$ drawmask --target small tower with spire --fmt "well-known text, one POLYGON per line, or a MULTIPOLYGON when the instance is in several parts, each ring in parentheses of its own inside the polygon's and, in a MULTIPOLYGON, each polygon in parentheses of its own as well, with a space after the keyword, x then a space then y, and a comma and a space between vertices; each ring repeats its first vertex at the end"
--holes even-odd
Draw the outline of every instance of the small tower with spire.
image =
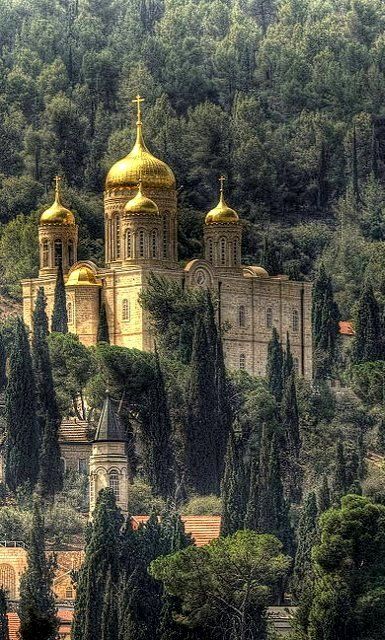
POLYGON ((78 228, 76 224, 74 214, 62 204, 61 189, 61 176, 55 176, 55 196, 53 204, 41 214, 39 225, 39 243, 40 265, 40 275, 48 275, 56 273, 60 262, 65 275, 71 266, 77 261, 78 228))
POLYGON ((205 259, 214 266, 225 268, 239 268, 241 265, 241 254, 242 226, 236 211, 228 206, 224 198, 224 183, 225 179, 222 175, 219 179, 220 185, 220 195, 218 205, 206 215, 204 229, 204 245, 205 259))
POLYGON ((127 512, 129 479, 128 474, 128 460, 126 448, 126 439, 123 426, 114 408, 108 391, 107 391, 91 452, 89 473, 90 503, 90 514, 92 514, 96 504, 97 496, 102 488, 111 488, 115 495, 117 506, 125 513, 127 512))

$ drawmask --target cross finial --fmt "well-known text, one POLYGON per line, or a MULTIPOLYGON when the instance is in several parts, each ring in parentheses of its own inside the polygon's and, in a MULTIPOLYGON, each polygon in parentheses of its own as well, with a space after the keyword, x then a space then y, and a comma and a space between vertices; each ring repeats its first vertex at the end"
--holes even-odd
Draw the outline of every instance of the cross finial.
POLYGON ((55 196, 57 201, 61 200, 60 199, 60 184, 62 179, 61 176, 57 175, 55 177, 55 196))
POLYGON ((132 101, 132 102, 137 104, 137 123, 138 125, 142 123, 141 118, 141 103, 144 102, 144 98, 137 94, 137 96, 132 101))
POLYGON ((220 185, 220 193, 221 197, 223 197, 224 189, 224 183, 226 179, 225 176, 221 175, 219 179, 220 185))

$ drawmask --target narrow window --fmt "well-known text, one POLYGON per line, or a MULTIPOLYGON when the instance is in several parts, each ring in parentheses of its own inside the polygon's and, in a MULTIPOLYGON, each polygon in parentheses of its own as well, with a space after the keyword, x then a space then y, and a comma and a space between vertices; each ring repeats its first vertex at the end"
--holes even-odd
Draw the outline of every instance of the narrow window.
POLYGON ((66 587, 65 594, 65 596, 66 600, 70 600, 73 599, 73 589, 70 587, 66 587))
POLYGON ((223 237, 220 241, 220 261, 221 265, 225 265, 226 263, 226 239, 224 238, 223 237))
POLYGON ((165 213, 163 220, 163 253, 164 257, 168 257, 168 236, 167 223, 167 219, 166 217, 167 213, 165 213))
POLYGON ((154 258, 156 258, 158 253, 158 232, 155 230, 153 230, 151 236, 152 256, 154 258))
POLYGON ((42 247, 42 265, 43 267, 47 267, 48 266, 49 254, 49 245, 48 240, 43 240, 42 247))
POLYGON ((297 375, 299 372, 299 359, 298 357, 294 357, 293 360, 294 370, 297 375))
POLYGON ((273 325, 273 313, 271 308, 268 308, 266 312, 266 327, 269 329, 271 329, 273 325))
POLYGON ((114 493, 116 500, 119 501, 119 489, 120 491, 119 482, 119 476, 117 471, 111 471, 109 475, 109 486, 112 490, 114 493))
POLYGON ((59 240, 55 240, 54 247, 55 262, 55 266, 59 266, 59 265, 62 261, 62 241, 58 239, 59 240))
POLYGON ((208 241, 208 259, 210 263, 213 263, 213 240, 210 238, 208 241))
POLYGON ((233 263, 235 267, 238 263, 238 241, 236 240, 234 240, 233 245, 233 263))
POLYGON ((87 459, 79 459, 78 462, 78 469, 79 473, 84 474, 88 473, 88 464, 87 459))
POLYGON ((120 258, 120 217, 116 215, 115 222, 115 232, 116 250, 116 258, 120 258))
POLYGON ((73 305, 73 303, 72 302, 68 302, 67 305, 67 319, 69 324, 73 324, 74 320, 73 305))
POLYGON ((242 304, 239 308, 239 313, 238 311, 239 319, 239 326, 242 328, 244 328, 246 323, 245 314, 245 308, 242 304))
POLYGON ((239 359, 239 367, 241 370, 245 370, 246 366, 246 357, 244 353, 241 353, 239 359))
POLYGON ((145 235, 143 230, 140 230, 139 233, 139 257, 144 257, 145 253, 145 235))
POLYGON ((298 332, 299 328, 299 314, 297 309, 293 310, 292 319, 292 329, 294 333, 298 332))
POLYGON ((132 243, 131 232, 129 229, 126 234, 126 254, 127 258, 131 258, 132 256, 132 243))
POLYGON ((122 303, 122 320, 125 321, 129 321, 130 319, 130 308, 129 301, 128 299, 124 299, 122 303))

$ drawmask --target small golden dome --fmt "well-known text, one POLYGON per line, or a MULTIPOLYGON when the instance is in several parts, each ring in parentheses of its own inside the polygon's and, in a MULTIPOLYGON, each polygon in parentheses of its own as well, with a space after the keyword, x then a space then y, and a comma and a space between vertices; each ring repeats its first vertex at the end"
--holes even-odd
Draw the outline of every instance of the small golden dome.
POLYGON ((65 286, 101 286, 101 282, 98 282, 92 269, 86 264, 80 264, 73 269, 70 273, 67 281, 65 286))
POLYGON ((124 209, 125 213, 134 214, 142 214, 159 215, 159 211, 158 207, 154 201, 143 195, 142 188, 142 182, 143 181, 139 180, 138 191, 134 198, 130 199, 126 204, 124 209))
POLYGON ((138 112, 137 123, 137 135, 135 145, 128 155, 114 164, 109 171, 106 178, 105 187, 108 190, 136 186, 141 178, 148 188, 162 188, 175 189, 176 185, 175 177, 170 167, 165 163, 151 154, 145 144, 142 133, 142 125, 140 103, 144 100, 138 96, 132 101, 137 103, 138 112))
POLYGON ((54 224, 75 225, 75 216, 71 211, 62 205, 61 200, 60 184, 61 178, 57 175, 55 178, 56 185, 55 190, 55 199, 53 204, 46 210, 42 214, 40 218, 40 224, 45 225, 54 224))
POLYGON ((218 205, 213 209, 207 213, 205 220, 205 224, 220 223, 236 223, 240 220, 237 212, 228 206, 224 199, 223 186, 224 178, 222 175, 220 179, 221 184, 220 193, 220 197, 218 205))

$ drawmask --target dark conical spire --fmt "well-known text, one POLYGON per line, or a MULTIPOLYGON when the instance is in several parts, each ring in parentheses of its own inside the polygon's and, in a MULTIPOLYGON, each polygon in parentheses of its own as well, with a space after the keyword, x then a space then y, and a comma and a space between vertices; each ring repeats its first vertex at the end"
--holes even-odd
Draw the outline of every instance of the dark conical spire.
POLYGON ((115 412, 113 406, 109 393, 107 392, 100 417, 95 437, 95 441, 126 441, 124 429, 118 416, 115 412))

